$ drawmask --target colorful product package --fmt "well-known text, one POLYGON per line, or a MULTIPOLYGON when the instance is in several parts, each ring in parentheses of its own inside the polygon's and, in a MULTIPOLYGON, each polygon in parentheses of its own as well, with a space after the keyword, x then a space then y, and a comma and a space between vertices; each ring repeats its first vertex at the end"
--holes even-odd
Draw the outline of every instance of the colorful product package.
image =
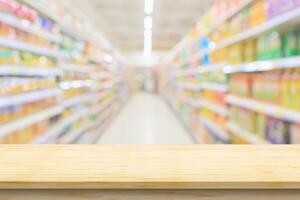
POLYGON ((274 144, 288 144, 290 143, 289 128, 289 124, 286 122, 282 120, 271 117, 270 116, 267 120, 266 139, 270 142, 274 144))

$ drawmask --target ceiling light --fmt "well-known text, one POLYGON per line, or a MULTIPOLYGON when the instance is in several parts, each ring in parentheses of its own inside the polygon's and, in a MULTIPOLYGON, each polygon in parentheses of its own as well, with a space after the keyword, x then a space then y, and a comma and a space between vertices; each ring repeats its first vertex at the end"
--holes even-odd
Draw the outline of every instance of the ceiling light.
POLYGON ((152 29, 145 29, 144 32, 144 37, 147 38, 152 38, 152 29))
POLYGON ((152 29, 152 17, 148 16, 147 15, 144 19, 144 28, 147 29, 152 29))
POLYGON ((152 39, 150 38, 145 38, 144 41, 144 55, 150 55, 152 52, 152 39))
POLYGON ((145 13, 147 14, 151 14, 153 12, 154 6, 154 0, 145 0, 145 13))

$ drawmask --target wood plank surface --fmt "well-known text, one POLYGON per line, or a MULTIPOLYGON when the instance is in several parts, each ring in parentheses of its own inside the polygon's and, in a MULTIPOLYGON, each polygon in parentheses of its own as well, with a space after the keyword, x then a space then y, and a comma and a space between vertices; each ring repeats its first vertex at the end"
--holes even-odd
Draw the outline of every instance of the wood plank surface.
POLYGON ((172 146, 162 145, 57 145, 0 145, 0 189, 12 188, 17 189, 36 189, 40 188, 69 189, 77 188, 82 189, 251 189, 300 189, 300 146, 286 145, 202 145, 178 145, 172 146))

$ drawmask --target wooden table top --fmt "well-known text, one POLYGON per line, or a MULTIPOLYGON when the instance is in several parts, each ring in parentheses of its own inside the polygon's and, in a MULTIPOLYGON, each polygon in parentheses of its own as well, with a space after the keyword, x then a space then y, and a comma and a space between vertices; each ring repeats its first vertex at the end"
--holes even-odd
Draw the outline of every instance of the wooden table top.
POLYGON ((194 189, 273 189, 300 188, 300 146, 292 145, 219 145, 146 145, 0 145, 0 189, 14 188, 19 189, 42 188, 70 189, 74 188, 89 189, 194 189))

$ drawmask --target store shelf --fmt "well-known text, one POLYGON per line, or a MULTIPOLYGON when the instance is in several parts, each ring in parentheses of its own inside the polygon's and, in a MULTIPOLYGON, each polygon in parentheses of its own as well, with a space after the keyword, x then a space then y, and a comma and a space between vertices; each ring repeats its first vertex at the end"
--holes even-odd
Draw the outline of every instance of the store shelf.
POLYGON ((44 99, 61 95, 61 91, 58 89, 46 89, 44 90, 39 90, 28 92, 18 94, 9 96, 1 96, 0 99, 0 108, 3 107, 14 105, 23 104, 31 102, 38 101, 44 99))
POLYGON ((0 137, 4 137, 4 136, 13 132, 29 126, 37 123, 55 116, 63 112, 63 108, 59 105, 39 112, 26 117, 21 118, 21 119, 10 122, 4 125, 0 125, 0 137))
POLYGON ((204 89, 209 90, 217 91, 218 92, 224 92, 224 93, 228 91, 228 86, 224 84, 216 83, 207 83, 209 82, 201 83, 188 83, 180 82, 182 83, 178 83, 178 87, 184 89, 186 89, 196 91, 200 91, 204 89))
POLYGON ((106 109, 103 113, 99 113, 99 115, 93 122, 91 125, 91 127, 95 127, 101 125, 104 120, 109 116, 112 114, 113 108, 114 107, 107 107, 111 105, 112 104, 108 104, 104 107, 103 107, 101 111, 103 111, 103 109, 108 108, 110 109, 106 109))
POLYGON ((177 69, 175 73, 175 77, 193 76, 197 75, 211 72, 215 72, 219 71, 222 72, 223 70, 227 65, 226 63, 217 63, 219 64, 202 65, 199 66, 194 68, 188 69, 177 69))
POLYGON ((90 76, 94 79, 101 80, 109 78, 113 77, 112 76, 112 74, 108 72, 103 72, 99 73, 94 73, 90 76))
POLYGON ((193 106, 196 107, 201 108, 205 108, 219 115, 224 117, 228 117, 228 115, 229 113, 227 108, 223 106, 219 105, 216 104, 203 99, 199 100, 194 100, 190 101, 193 106))
POLYGON ((194 67, 196 68, 184 69, 180 69, 176 70, 175 75, 175 77, 180 77, 191 76, 199 74, 200 70, 199 71, 200 67, 194 67))
POLYGON ((44 134, 38 138, 32 143, 34 144, 45 144, 57 137, 70 125, 88 113, 88 111, 89 110, 85 109, 61 121, 48 131, 44 134))
POLYGON ((200 117, 200 123, 210 130, 213 133, 215 137, 225 142, 229 141, 229 137, 226 131, 221 128, 216 124, 212 121, 205 117, 201 116, 200 117))
POLYGON ((40 55, 43 55, 48 57, 59 58, 63 58, 64 56, 65 55, 57 50, 42 47, 34 45, 20 41, 15 40, 6 38, 0 37, 0 45, 6 47, 17 50, 30 52, 33 53, 40 55))
MULTIPOLYGON (((80 127, 73 130, 62 137, 59 142, 63 144, 68 144, 72 143, 82 134, 89 129, 96 126, 98 124, 102 122, 109 113, 110 115, 111 110, 109 109, 101 113, 99 113, 99 117, 94 121, 91 121, 87 122, 80 127)), ((103 111, 104 108, 107 108, 103 106, 101 111, 99 108, 98 112, 103 111)), ((93 112, 96 113, 96 112, 97 111, 93 112)))
POLYGON ((68 25, 57 13, 56 15, 56 10, 53 9, 48 7, 43 1, 35 0, 19 0, 26 4, 38 11, 44 15, 48 17, 58 24, 60 24, 59 25, 63 32, 67 33, 67 34, 76 39, 82 41, 86 39, 78 30, 75 30, 68 25))
POLYGON ((53 76, 57 76, 62 74, 62 72, 60 69, 52 67, 50 68, 33 67, 29 67, 21 65, 17 66, 11 65, 0 65, 0 75, 3 76, 37 76, 44 77, 53 76))
POLYGON ((92 87, 94 82, 95 81, 89 80, 77 80, 73 81, 65 81, 60 83, 60 88, 65 90, 73 88, 79 88, 88 87, 92 87))
POLYGON ((114 80, 112 81, 103 83, 95 86, 94 89, 96 90, 100 90, 111 89, 117 85, 115 84, 117 84, 121 81, 119 80, 114 80))
POLYGON ((227 128, 234 134, 240 138, 241 138, 250 143, 251 144, 269 144, 269 142, 268 142, 254 134, 240 128, 237 124, 233 123, 228 123, 227 128))
POLYGON ((108 112, 107 114, 108 115, 101 118, 101 117, 98 118, 93 126, 93 127, 97 129, 97 130, 94 131, 86 134, 86 137, 83 138, 78 141, 77 144, 93 144, 97 143, 102 134, 109 125, 111 120, 113 120, 113 119, 117 112, 116 111, 117 107, 112 108, 112 111, 108 112), (95 137, 91 137, 91 135, 93 136, 95 137))
POLYGON ((66 71, 72 71, 77 72, 88 73, 93 72, 94 69, 95 71, 95 67, 94 67, 90 65, 77 65, 68 63, 64 63, 60 65, 60 68, 66 71))
POLYGON ((12 15, 1 12, 0 13, 0 21, 11 26, 26 32, 43 38, 49 41, 57 43, 61 42, 62 38, 58 35, 53 34, 49 32, 45 31, 41 29, 38 29, 28 22, 25 21, 25 23, 23 20, 16 17, 12 15))
POLYGON ((92 109, 91 113, 96 114, 101 112, 113 103, 115 100, 113 97, 112 99, 110 99, 104 102, 99 105, 98 105, 92 109))
POLYGON ((81 134, 86 131, 92 126, 92 122, 85 122, 84 124, 68 133, 62 137, 59 141, 59 143, 64 144, 70 144, 74 142, 81 134))
POLYGON ((206 83, 202 83, 201 86, 202 89, 211 90, 219 92, 223 92, 224 93, 228 91, 228 86, 226 84, 218 83, 214 83, 204 82, 206 83))
POLYGON ((74 105, 76 105, 80 103, 82 103, 93 100, 94 95, 92 94, 86 94, 82 95, 79 96, 75 97, 74 97, 70 99, 68 99, 63 102, 63 105, 66 109, 66 107, 70 107, 74 105))
POLYGON ((300 112, 298 112, 283 108, 279 106, 261 102, 247 98, 235 96, 233 95, 228 95, 227 98, 227 102, 232 105, 234 105, 265 114, 274 117, 291 122, 298 123, 300 123, 300 112))
POLYGON ((227 13, 223 16, 222 16, 214 22, 207 33, 205 34, 206 36, 210 34, 211 33, 221 25, 231 18, 237 14, 252 3, 254 1, 252 0, 245 0, 238 6, 237 6, 229 12, 227 13))
POLYGON ((219 49, 224 48, 226 47, 245 40, 253 38, 259 35, 275 28, 277 28, 283 25, 293 24, 294 23, 298 21, 300 16, 300 8, 295 8, 295 9, 280 15, 258 26, 245 31, 238 34, 237 35, 223 41, 217 43, 214 48, 200 52, 201 55, 207 54, 219 49))
POLYGON ((93 101, 96 102, 108 96, 109 94, 110 96, 111 91, 107 90, 105 91, 104 91, 99 95, 95 95, 95 99, 94 97, 93 101))
POLYGON ((178 87, 182 89, 186 89, 196 91, 200 91, 202 89, 200 84, 194 83, 188 83, 180 82, 182 83, 178 83, 178 87))
POLYGON ((300 56, 295 56, 297 57, 284 58, 268 61, 258 61, 250 63, 243 64, 239 66, 234 66, 228 67, 225 69, 224 70, 225 73, 231 73, 250 72, 259 72, 271 70, 276 69, 295 68, 300 66, 300 56))

